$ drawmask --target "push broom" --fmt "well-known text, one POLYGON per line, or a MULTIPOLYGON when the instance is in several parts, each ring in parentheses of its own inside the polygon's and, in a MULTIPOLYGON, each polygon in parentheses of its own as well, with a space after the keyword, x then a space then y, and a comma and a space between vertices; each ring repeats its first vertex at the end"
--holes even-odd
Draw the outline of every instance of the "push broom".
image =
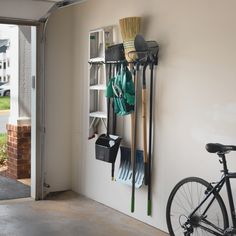
MULTIPOLYGON (((137 34, 139 34, 140 30, 141 18, 139 17, 128 17, 126 18, 120 19, 119 23, 120 23, 121 34, 123 39, 123 43, 125 51, 125 56, 127 61, 132 63, 136 60, 137 56, 134 52, 135 51, 134 40, 137 34)), ((136 133, 137 105, 137 86, 138 80, 137 82, 138 71, 136 71, 135 76, 134 82, 135 86, 135 100, 134 111, 131 115, 131 159, 133 172, 132 177, 132 187, 131 206, 131 212, 134 212, 135 198, 135 186, 136 164, 136 133)), ((131 64, 129 68, 132 68, 131 64)), ((137 64, 137 70, 139 66, 137 64)))

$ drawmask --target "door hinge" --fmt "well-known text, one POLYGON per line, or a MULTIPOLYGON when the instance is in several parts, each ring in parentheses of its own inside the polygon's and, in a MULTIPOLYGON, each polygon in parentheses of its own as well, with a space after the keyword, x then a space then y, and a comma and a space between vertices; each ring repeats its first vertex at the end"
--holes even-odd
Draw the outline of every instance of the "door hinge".
POLYGON ((45 188, 50 188, 50 185, 44 182, 44 184, 43 184, 45 188))
POLYGON ((34 76, 32 76, 32 88, 35 89, 36 87, 36 77, 34 76))

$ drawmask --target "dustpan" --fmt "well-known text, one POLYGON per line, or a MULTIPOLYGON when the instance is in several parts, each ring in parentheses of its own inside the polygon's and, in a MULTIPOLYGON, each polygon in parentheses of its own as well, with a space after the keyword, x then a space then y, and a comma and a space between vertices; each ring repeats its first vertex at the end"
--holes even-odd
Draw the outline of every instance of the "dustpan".
MULTIPOLYGON (((132 169, 131 156, 131 149, 127 147, 122 146, 120 147, 121 153, 121 158, 120 165, 117 177, 116 176, 116 181, 127 185, 132 186, 132 179, 133 173, 132 169)), ((143 151, 139 150, 136 150, 136 164, 135 183, 135 188, 139 188, 142 186, 144 179, 144 170, 143 155, 143 151)))
MULTIPOLYGON (((110 133, 110 112, 111 104, 110 99, 108 96, 107 103, 107 133, 105 134, 100 135, 96 141, 95 145, 95 149, 96 159, 102 161, 107 162, 112 164, 112 170, 111 174, 112 176, 112 180, 114 180, 114 170, 117 153, 118 152, 120 143, 122 139, 121 137, 111 134, 110 133)), ((109 79, 111 76, 111 64, 109 67, 109 79)), ((115 128, 114 127, 115 123, 113 121, 113 132, 115 132, 115 128)))

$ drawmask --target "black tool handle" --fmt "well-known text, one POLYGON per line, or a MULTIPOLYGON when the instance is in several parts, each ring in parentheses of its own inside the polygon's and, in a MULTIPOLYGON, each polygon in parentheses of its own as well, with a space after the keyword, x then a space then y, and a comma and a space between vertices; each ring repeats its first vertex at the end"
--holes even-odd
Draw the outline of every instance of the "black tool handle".
POLYGON ((111 173, 112 181, 116 180, 115 179, 114 175, 115 167, 115 163, 113 161, 112 166, 111 173))
POLYGON ((143 72, 142 89, 142 120, 143 138, 143 142, 144 162, 144 181, 145 185, 148 185, 148 164, 147 139, 147 108, 146 103, 147 99, 146 90, 146 70, 148 63, 146 62, 143 67, 143 72))
MULTIPOLYGON (((107 136, 109 136, 110 132, 110 99, 108 96, 107 101, 107 136)), ((109 81, 110 79, 112 70, 112 66, 113 65, 109 64, 108 79, 109 81)))
POLYGON ((148 166, 148 206, 147 213, 149 217, 152 213, 152 186, 151 188, 152 180, 151 170, 152 168, 152 142, 153 136, 152 132, 153 126, 153 76, 154 64, 155 63, 151 62, 150 67, 151 72, 150 77, 150 108, 149 127, 149 156, 148 161, 149 159, 148 166))
MULTIPOLYGON (((111 103, 110 98, 107 98, 107 137, 109 136, 110 132, 110 109, 111 103)), ((114 175, 115 163, 112 163, 111 174, 112 182, 114 179, 114 175)), ((109 64, 108 76, 108 80, 110 80, 112 72, 112 64, 109 64)))
POLYGON ((131 156, 131 161, 133 161, 132 176, 132 188, 131 205, 131 212, 133 213, 135 209, 135 191, 136 173, 136 155, 137 137, 137 109, 138 87, 139 69, 140 65, 139 62, 138 62, 134 71, 134 76, 135 94, 135 98, 134 111, 131 117, 132 121, 132 137, 131 156))

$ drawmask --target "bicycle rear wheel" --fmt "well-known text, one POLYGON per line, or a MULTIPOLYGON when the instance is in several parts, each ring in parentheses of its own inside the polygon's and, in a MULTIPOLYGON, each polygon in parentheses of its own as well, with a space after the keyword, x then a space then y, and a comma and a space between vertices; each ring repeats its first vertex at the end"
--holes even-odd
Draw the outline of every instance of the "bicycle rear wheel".
POLYGON ((171 236, 186 235, 184 236, 197 235, 201 236, 210 235, 214 235, 210 230, 218 233, 218 235, 223 235, 224 230, 229 226, 228 217, 226 209, 222 199, 218 193, 214 192, 211 195, 201 207, 195 212, 191 218, 190 215, 199 205, 206 196, 208 192, 212 189, 212 185, 206 181, 200 178, 194 177, 190 177, 182 180, 175 186, 170 195, 167 204, 166 213, 166 217, 168 229, 171 236), (208 205, 210 207, 207 209, 208 205), (212 204, 209 203, 212 201, 212 204))

